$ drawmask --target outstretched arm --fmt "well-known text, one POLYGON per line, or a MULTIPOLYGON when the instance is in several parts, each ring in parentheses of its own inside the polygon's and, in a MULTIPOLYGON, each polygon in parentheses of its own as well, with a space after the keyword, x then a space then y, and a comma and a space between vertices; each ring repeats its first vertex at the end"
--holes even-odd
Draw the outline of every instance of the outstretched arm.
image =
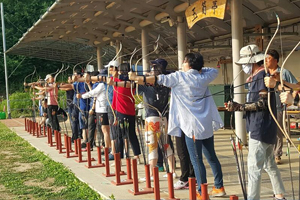
POLYGON ((263 90, 259 92, 260 99, 259 97, 258 101, 249 103, 241 104, 240 104, 236 102, 231 102, 225 103, 225 108, 229 111, 258 111, 267 110, 268 108, 267 95, 267 91, 263 90))

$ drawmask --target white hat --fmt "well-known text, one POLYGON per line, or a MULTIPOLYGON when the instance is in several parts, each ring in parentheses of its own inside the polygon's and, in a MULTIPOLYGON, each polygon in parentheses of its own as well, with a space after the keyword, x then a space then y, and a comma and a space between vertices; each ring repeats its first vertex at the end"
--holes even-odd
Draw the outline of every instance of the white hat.
POLYGON ((258 63, 260 61, 264 60, 264 54, 260 51, 258 46, 256 45, 248 45, 242 48, 241 47, 240 53, 240 57, 239 61, 236 62, 236 64, 241 64, 258 63))
POLYGON ((105 67, 106 68, 111 67, 109 66, 117 67, 121 64, 116 60, 113 60, 109 62, 105 67))
POLYGON ((47 75, 46 76, 45 81, 46 81, 53 76, 49 74, 47 75))
POLYGON ((94 66, 92 65, 87 65, 86 68, 85 72, 93 72, 94 70, 94 66))

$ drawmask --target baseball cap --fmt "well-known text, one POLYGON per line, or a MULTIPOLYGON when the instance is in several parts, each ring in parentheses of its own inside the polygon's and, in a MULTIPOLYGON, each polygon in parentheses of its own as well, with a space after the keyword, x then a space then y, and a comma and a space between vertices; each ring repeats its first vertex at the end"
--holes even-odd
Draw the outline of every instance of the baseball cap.
POLYGON ((92 65, 87 65, 85 71, 86 72, 93 72, 94 70, 94 66, 92 65))
POLYGON ((151 64, 161 65, 163 68, 163 70, 166 70, 168 63, 165 59, 160 58, 156 59, 151 61, 150 60, 151 64))
POLYGON ((46 82, 49 78, 53 77, 49 74, 47 75, 46 76, 45 80, 46 82))
POLYGON ((113 60, 109 62, 105 67, 106 68, 111 67, 109 66, 117 67, 121 64, 116 60, 113 60))
POLYGON ((99 76, 107 76, 108 75, 108 71, 106 67, 105 69, 101 69, 99 72, 99 76))

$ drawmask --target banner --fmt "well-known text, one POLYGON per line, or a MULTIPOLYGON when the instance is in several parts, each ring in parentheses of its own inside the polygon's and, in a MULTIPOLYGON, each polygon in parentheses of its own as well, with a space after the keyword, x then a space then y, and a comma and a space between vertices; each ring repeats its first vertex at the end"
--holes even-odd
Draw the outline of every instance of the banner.
POLYGON ((194 24, 202 19, 209 17, 213 17, 221 19, 224 19, 226 8, 226 6, 227 0, 198 0, 187 8, 185 12, 187 23, 190 30, 194 24))

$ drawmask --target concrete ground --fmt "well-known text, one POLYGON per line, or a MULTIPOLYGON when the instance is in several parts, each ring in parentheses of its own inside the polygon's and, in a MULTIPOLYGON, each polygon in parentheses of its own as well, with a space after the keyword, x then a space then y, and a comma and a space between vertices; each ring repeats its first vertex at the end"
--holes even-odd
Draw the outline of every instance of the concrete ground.
MULTIPOLYGON (((117 199, 154 199, 154 194, 141 195, 135 196, 129 193, 128 190, 133 189, 133 185, 116 186, 110 183, 116 177, 105 177, 101 174, 105 172, 105 167, 89 169, 85 167, 86 163, 79 163, 75 162, 75 158, 65 158, 65 154, 59 154, 56 148, 47 146, 47 138, 37 138, 31 135, 24 130, 24 119, 13 119, 9 120, 0 120, 21 137, 28 141, 30 144, 50 157, 55 161, 62 163, 69 169, 82 181, 86 183, 103 197, 107 200, 112 194, 117 199)), ((224 184, 227 195, 224 197, 215 198, 209 197, 212 199, 229 199, 229 195, 237 195, 239 199, 243 199, 243 197, 238 179, 237 170, 229 138, 234 133, 230 130, 221 130, 216 132, 215 133, 215 149, 221 164, 222 165, 224 184)), ((279 165, 278 164, 285 187, 286 191, 285 195, 287 199, 293 199, 290 172, 290 168, 288 162, 288 158, 285 154, 282 158, 283 164, 279 165)), ((291 148, 291 169, 295 194, 295 199, 300 199, 299 195, 299 156, 294 148, 291 148)), ((261 189, 261 199, 272 199, 272 187, 268 175, 263 171, 261 189)), ((161 199, 168 199, 168 187, 167 180, 163 176, 166 172, 160 172, 159 177, 160 181, 161 199)), ((186 189, 182 190, 175 190, 175 197, 181 199, 189 199, 189 190, 186 189)), ((210 168, 206 161, 205 162, 207 167, 208 189, 210 191, 213 185, 213 176, 210 168)), ((138 177, 144 177, 144 164, 138 164, 138 177)), ((247 173, 247 157, 248 149, 244 148, 243 154, 246 173, 247 173)), ((292 135, 293 141, 298 144, 297 138, 299 138, 299 135, 292 135)), ((176 173, 180 175, 179 161, 177 157, 177 166, 176 173)), ((92 156, 97 159, 97 151, 93 150, 92 156)), ((139 185, 140 189, 145 187, 145 183, 140 183, 139 185)), ((86 152, 83 152, 83 158, 86 158, 86 152)), ((126 171, 126 166, 122 166, 122 170, 126 171)), ((71 134, 70 128, 68 128, 68 134, 71 134)), ((121 180, 126 178, 126 176, 121 176, 121 180)), ((114 172, 114 167, 111 167, 111 171, 114 172)), ((286 145, 284 148, 284 152, 286 152, 286 145)), ((60 127, 65 127, 62 123, 60 127)), ((176 182, 178 178, 173 181, 176 182)), ((109 161, 112 163, 115 161, 109 161)))

